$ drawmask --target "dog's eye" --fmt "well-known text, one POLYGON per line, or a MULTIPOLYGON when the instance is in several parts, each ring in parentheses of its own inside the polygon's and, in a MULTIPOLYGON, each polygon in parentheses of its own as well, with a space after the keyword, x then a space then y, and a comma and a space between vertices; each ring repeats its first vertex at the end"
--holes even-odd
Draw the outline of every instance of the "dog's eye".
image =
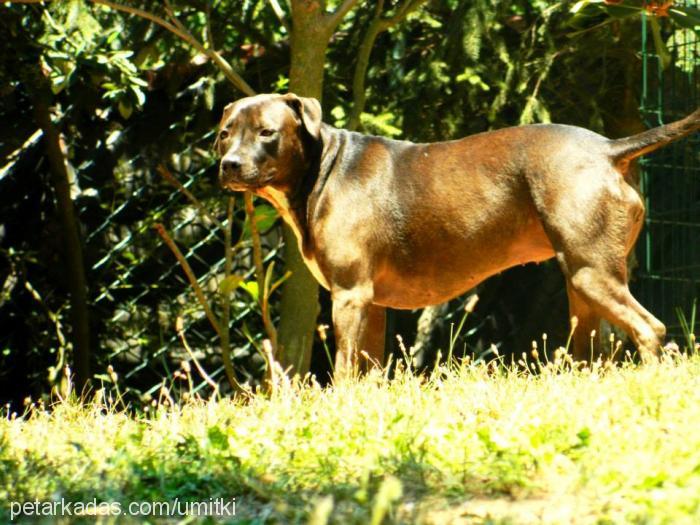
POLYGON ((220 131, 218 136, 219 140, 224 140, 229 137, 229 132, 225 129, 220 131))
POLYGON ((276 133, 275 130, 266 128, 260 131, 260 136, 268 138, 273 136, 276 133))

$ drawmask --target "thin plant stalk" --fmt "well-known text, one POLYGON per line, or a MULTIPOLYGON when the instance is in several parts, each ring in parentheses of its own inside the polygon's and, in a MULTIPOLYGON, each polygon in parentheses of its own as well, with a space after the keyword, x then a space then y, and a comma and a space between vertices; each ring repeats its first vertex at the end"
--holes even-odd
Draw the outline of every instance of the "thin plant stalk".
MULTIPOLYGON (((233 245, 232 240, 232 231, 234 207, 235 201, 234 197, 229 197, 227 203, 227 219, 225 225, 212 215, 208 211, 201 201, 194 196, 163 164, 157 167, 158 173, 168 182, 181 192, 188 200, 194 204, 202 215, 224 232, 224 248, 225 252, 224 279, 228 278, 232 275, 233 259, 233 254, 240 245, 241 241, 233 245)), ((227 378, 234 391, 241 393, 245 391, 236 379, 230 352, 230 331, 229 327, 230 317, 230 294, 222 294, 221 306, 222 310, 221 321, 217 322, 218 328, 212 323, 219 336, 221 344, 222 359, 227 378)), ((198 300, 205 310, 210 321, 215 317, 202 293, 201 298, 198 293, 198 300)), ((188 278, 190 283, 197 282, 191 269, 188 278)), ((185 268, 182 262, 187 260, 177 258, 184 270, 185 268)), ((173 241, 172 246, 168 244, 172 250, 178 248, 173 241)), ((193 285, 196 295, 198 289, 193 285)), ((163 230, 167 237, 167 232, 163 230)))
POLYGON ((196 298, 204 310, 207 317, 218 336, 221 337, 221 328, 219 322, 208 303, 193 271, 187 260, 168 233, 162 224, 157 223, 153 226, 175 256, 183 270, 195 293, 196 298))
POLYGON ((186 351, 192 360, 199 374, 212 389, 215 395, 218 395, 219 389, 217 384, 204 369, 199 361, 194 354, 185 336, 184 325, 182 318, 178 317, 176 321, 176 331, 186 351))
POLYGON ((318 325, 317 330, 318 334, 321 341, 327 358, 330 366, 331 374, 334 370, 334 365, 329 348, 327 342, 327 333, 328 325, 318 325))
MULTIPOLYGON (((220 335, 222 358, 226 374, 230 384, 235 390, 240 392, 242 389, 236 378, 231 357, 230 344, 230 312, 231 298, 229 293, 220 293, 222 311, 220 325, 220 335)), ((235 197, 228 197, 226 226, 224 230, 224 234, 225 238, 224 243, 225 254, 224 271, 224 279, 228 279, 232 272, 233 260, 232 231, 235 197)))
POLYGON ((258 287, 258 298, 264 327, 273 350, 273 354, 277 352, 277 333, 270 317, 269 306, 265 281, 265 273, 263 261, 261 242, 256 220, 252 194, 249 192, 245 192, 244 197, 246 214, 250 223, 251 234, 253 249, 253 256, 258 287))
POLYGON ((453 349, 455 344, 461 333, 467 318, 473 311, 478 301, 478 295, 475 294, 470 296, 464 308, 464 313, 457 328, 456 332, 453 333, 453 325, 451 325, 450 342, 448 352, 447 363, 450 367, 453 357, 453 349))
POLYGON ((157 167, 158 173, 169 183, 184 195, 198 210, 206 218, 220 230, 225 231, 227 230, 221 222, 209 212, 199 199, 198 199, 162 164, 157 167))
POLYGON ((571 319, 571 326, 569 334, 567 340, 565 350, 567 354, 568 354, 571 342, 572 342, 573 336, 576 329, 578 325, 578 317, 576 316, 572 316, 571 319))
POLYGON ((684 312, 680 307, 676 307, 676 313, 685 339, 688 346, 688 351, 692 354, 695 348, 695 338, 694 334, 695 328, 695 322, 697 306, 697 299, 694 299, 691 309, 690 321, 688 321, 684 312))
POLYGON ((230 356, 228 337, 228 320, 225 324, 226 330, 222 329, 221 322, 217 319, 205 297, 204 293, 200 286, 192 269, 188 262, 174 241, 167 232, 162 224, 158 223, 154 226, 158 233, 176 257, 194 291, 196 297, 201 306, 204 310, 206 316, 222 342, 222 358, 227 379, 232 389, 238 393, 246 393, 245 389, 237 381, 230 356))

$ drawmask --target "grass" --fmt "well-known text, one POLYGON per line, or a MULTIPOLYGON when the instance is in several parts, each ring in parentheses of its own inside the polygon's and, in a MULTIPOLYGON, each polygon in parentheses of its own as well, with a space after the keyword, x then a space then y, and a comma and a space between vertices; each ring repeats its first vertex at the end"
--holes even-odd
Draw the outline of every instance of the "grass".
MULTIPOLYGON (((204 500, 217 497, 236 498, 236 523, 378 524, 383 523, 700 523, 700 358, 676 355, 651 365, 595 366, 573 371, 565 361, 542 366, 538 372, 502 366, 499 362, 438 367, 428 379, 400 369, 390 381, 380 372, 330 388, 282 383, 272 395, 257 394, 247 401, 191 400, 178 405, 164 401, 145 414, 133 415, 101 399, 85 406, 72 401, 59 402, 49 410, 35 406, 23 417, 8 416, 0 420, 0 499, 4 501, 99 501, 204 500)), ((6 504, 0 519, 6 522, 10 515, 6 504)))

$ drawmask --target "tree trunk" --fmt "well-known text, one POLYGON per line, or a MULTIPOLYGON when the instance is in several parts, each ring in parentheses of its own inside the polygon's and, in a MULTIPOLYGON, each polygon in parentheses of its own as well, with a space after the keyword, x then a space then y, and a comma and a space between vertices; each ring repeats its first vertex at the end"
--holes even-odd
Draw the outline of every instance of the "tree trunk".
POLYGON ((319 8, 314 12, 309 12, 309 8, 302 9, 297 7, 293 14, 293 29, 291 37, 291 65, 289 90, 301 96, 313 97, 322 100, 323 77, 326 51, 330 36, 325 28, 325 21, 319 8))
POLYGON ((61 226, 63 241, 63 260, 70 297, 71 337, 73 348, 73 367, 76 390, 79 395, 90 378, 90 339, 87 292, 82 249, 77 221, 70 192, 70 186, 65 157, 61 147, 59 132, 52 120, 49 104, 51 95, 48 87, 42 85, 36 93, 34 103, 36 121, 43 132, 52 185, 55 194, 57 210, 61 226))
MULTIPOLYGON (((309 368, 317 316, 319 312, 318 293, 318 285, 306 266, 300 254, 297 241, 291 230, 285 224, 284 231, 284 257, 286 268, 292 275, 283 286, 281 305, 281 316, 278 333, 279 355, 283 368, 292 367, 292 373, 306 374, 309 368)), ((289 90, 300 96, 313 97, 321 100, 326 49, 328 45, 329 37, 323 13, 318 1, 296 0, 292 6, 291 65, 289 90)))

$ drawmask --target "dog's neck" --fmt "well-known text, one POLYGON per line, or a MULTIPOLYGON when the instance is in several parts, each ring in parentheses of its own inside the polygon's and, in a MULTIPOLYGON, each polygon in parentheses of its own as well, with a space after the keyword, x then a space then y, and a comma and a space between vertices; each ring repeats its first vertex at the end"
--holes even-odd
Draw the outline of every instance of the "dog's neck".
POLYGON ((309 233, 309 227, 314 221, 318 203, 328 179, 342 154, 347 140, 346 133, 331 126, 323 124, 320 139, 317 144, 307 144, 307 151, 310 155, 307 168, 295 186, 283 189, 267 186, 259 189, 254 192, 269 201, 276 209, 285 222, 289 225, 297 240, 301 252, 305 259, 309 258, 313 252, 313 240, 309 233))

